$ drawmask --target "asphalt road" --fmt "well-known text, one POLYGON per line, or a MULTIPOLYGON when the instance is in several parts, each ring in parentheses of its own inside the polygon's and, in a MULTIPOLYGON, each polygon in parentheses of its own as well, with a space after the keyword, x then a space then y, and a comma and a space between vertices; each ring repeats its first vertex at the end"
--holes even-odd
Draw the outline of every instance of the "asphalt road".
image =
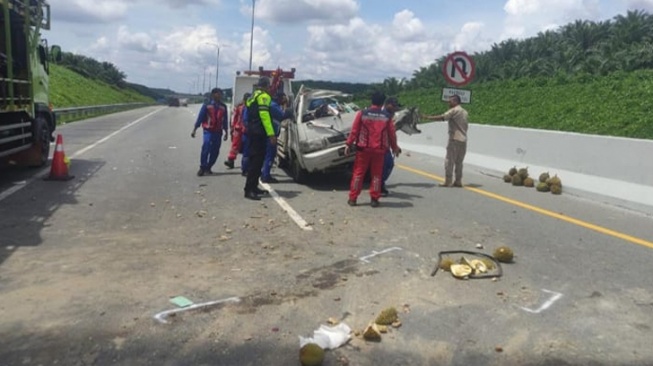
POLYGON ((443 160, 414 153, 402 155, 388 185, 392 193, 378 209, 370 208, 365 191, 358 207, 346 206, 348 179, 342 175, 316 176, 306 185, 295 185, 280 169, 275 171, 274 195, 256 203, 242 199, 244 177, 222 165, 228 147, 223 145, 215 176, 196 177, 201 140, 189 137, 198 106, 186 108, 152 107, 78 122, 60 128, 75 179, 68 182, 50 182, 40 179, 47 171, 12 169, 0 171, 0 365, 297 365, 300 336, 308 336, 330 317, 338 318, 355 330, 362 330, 382 309, 393 306, 400 310, 401 327, 383 335, 381 343, 366 342, 355 335, 347 345, 327 352, 324 365, 653 365, 653 294, 650 280, 653 273, 653 218, 568 195, 555 196, 512 186, 479 171, 465 170, 466 189, 437 187, 443 160), (496 279, 457 280, 442 270, 431 277, 439 251, 458 250, 478 251, 489 254, 503 244, 515 249, 515 263, 502 265, 503 277, 496 279), (182 295, 197 303, 238 299, 168 317, 165 325, 154 319, 155 314, 177 307, 168 300, 182 295))

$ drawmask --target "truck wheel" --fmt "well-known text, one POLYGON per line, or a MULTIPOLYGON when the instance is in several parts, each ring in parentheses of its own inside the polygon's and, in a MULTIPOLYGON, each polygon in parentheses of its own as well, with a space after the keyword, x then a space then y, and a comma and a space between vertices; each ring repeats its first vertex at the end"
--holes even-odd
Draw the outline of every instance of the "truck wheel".
POLYGON ((26 157, 25 164, 30 167, 40 167, 46 164, 49 158, 50 144, 50 137, 51 133, 49 125, 44 116, 37 116, 33 124, 34 141, 32 147, 26 151, 26 157))
POLYGON ((290 163, 290 171, 292 179, 297 183, 301 184, 305 182, 306 179, 308 174, 301 166, 299 162, 294 153, 292 153, 292 157, 290 163))

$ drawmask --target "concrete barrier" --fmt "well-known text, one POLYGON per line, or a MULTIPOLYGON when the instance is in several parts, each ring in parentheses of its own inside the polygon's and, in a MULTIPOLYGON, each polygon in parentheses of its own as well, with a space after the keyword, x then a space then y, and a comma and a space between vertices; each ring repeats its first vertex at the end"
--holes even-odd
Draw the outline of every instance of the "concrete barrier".
MULTIPOLYGON (((492 171, 500 177, 512 166, 527 167, 532 175, 538 175, 545 170, 562 178, 564 191, 588 197, 600 198, 605 202, 623 206, 653 215, 653 144, 653 140, 644 140, 508 127, 470 124, 468 136, 468 153, 464 163, 492 171)), ((446 123, 434 122, 421 125, 422 134, 410 136, 399 133, 400 143, 403 149, 444 158, 448 135, 446 123)))

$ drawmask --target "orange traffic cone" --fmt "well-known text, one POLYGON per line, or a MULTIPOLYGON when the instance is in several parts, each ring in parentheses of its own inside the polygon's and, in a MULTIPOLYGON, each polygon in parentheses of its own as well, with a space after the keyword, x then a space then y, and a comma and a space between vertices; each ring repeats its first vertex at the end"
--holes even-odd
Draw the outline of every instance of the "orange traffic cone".
POLYGON ((65 162, 66 158, 63 147, 63 139, 61 134, 57 135, 55 150, 52 161, 50 175, 45 179, 48 180, 66 181, 74 178, 74 176, 69 175, 68 166, 65 162))

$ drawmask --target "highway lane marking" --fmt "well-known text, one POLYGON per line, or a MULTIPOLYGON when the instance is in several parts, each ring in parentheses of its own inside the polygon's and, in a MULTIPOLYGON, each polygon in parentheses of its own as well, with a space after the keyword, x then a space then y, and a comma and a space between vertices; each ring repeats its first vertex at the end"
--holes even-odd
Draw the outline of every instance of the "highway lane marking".
POLYGON ((372 254, 365 256, 359 258, 362 262, 369 263, 371 262, 367 259, 389 252, 402 250, 402 248, 398 247, 391 247, 378 252, 374 250, 373 249, 372 254))
POLYGON ((524 307, 521 307, 521 309, 530 313, 537 314, 547 309, 563 296, 563 294, 556 292, 544 289, 542 289, 542 291, 553 295, 553 296, 543 303, 540 307, 536 309, 532 309, 524 307))
MULTIPOLYGON (((490 198, 547 216, 606 235, 614 237, 631 243, 636 244, 653 249, 653 242, 649 241, 600 226, 578 219, 519 201, 477 188, 469 187, 464 187, 464 189, 471 191, 490 198)), ((395 165, 400 169, 438 181, 443 182, 444 178, 438 176, 424 171, 403 165, 395 165)))
MULTIPOLYGON (((115 136, 119 133, 141 122, 147 118, 164 109, 162 108, 154 111, 124 126, 118 130, 99 140, 85 147, 69 156, 70 159, 78 157, 115 136)), ((14 186, 0 193, 0 202, 4 200, 38 179, 42 176, 48 174, 50 167, 46 167, 36 172, 33 177, 25 181, 18 183, 14 186)))
POLYGON ((260 182, 261 186, 269 192, 272 197, 279 205, 289 216, 301 229, 308 231, 312 231, 313 227, 308 224, 281 196, 275 191, 273 189, 269 184, 260 182))

